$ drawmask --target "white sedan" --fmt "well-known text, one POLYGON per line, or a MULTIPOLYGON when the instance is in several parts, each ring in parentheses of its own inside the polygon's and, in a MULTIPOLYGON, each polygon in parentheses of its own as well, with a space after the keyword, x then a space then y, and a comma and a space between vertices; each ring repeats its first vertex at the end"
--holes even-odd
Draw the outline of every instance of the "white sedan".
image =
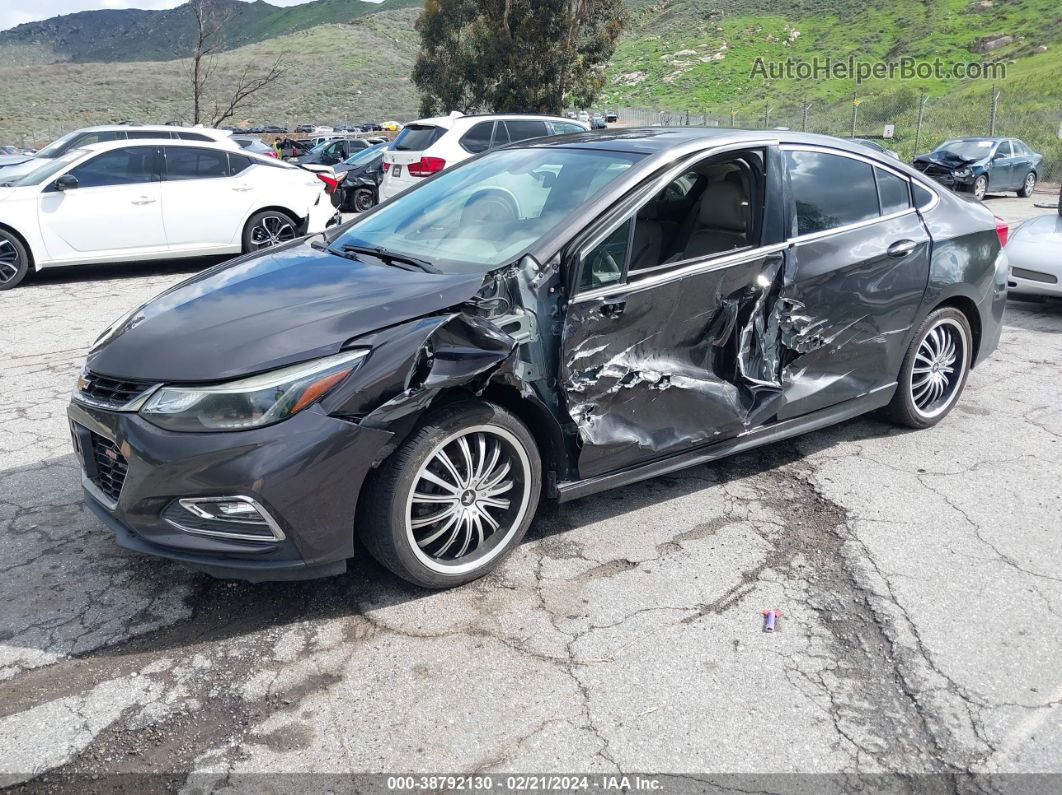
POLYGON ((326 181, 302 168, 216 144, 159 140, 138 142, 118 141, 96 144, 73 150, 7 182, 0 182, 0 291, 18 285, 30 270, 91 263, 118 262, 241 253, 276 245, 306 234, 320 232, 339 218, 325 192, 326 181))

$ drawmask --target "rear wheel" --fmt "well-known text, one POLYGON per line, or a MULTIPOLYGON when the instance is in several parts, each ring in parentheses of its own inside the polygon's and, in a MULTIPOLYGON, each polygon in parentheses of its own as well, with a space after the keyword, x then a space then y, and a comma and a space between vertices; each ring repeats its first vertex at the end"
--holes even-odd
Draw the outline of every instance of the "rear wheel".
POLYGON ((498 406, 478 401, 462 401, 428 414, 407 441, 383 464, 368 487, 367 502, 359 518, 361 539, 377 560, 399 576, 427 588, 445 588, 471 581, 491 571, 522 540, 537 507, 541 485, 540 458, 532 435, 516 417, 498 406))
POLYGON ((898 424, 918 429, 931 427, 944 418, 955 405, 965 386, 972 355, 972 333, 966 316, 958 310, 950 307, 936 310, 928 316, 919 329, 909 347, 899 374, 897 390, 884 412, 887 417, 898 424))
POLYGON ((268 210, 257 213, 248 220, 243 235, 243 249, 245 253, 268 248, 290 241, 297 237, 297 222, 284 212, 273 210, 268 210))
POLYGON ((354 211, 360 213, 365 212, 372 208, 376 203, 375 193, 371 190, 367 188, 359 188, 354 193, 352 203, 354 211))
POLYGON ((29 258, 25 248, 19 239, 10 233, 0 229, 0 290, 7 290, 15 287, 23 281, 29 271, 29 258))
POLYGON ((1022 187, 1018 190, 1017 195, 1020 197, 1027 198, 1032 195, 1036 185, 1037 179, 1036 174, 1030 170, 1025 177, 1022 187))

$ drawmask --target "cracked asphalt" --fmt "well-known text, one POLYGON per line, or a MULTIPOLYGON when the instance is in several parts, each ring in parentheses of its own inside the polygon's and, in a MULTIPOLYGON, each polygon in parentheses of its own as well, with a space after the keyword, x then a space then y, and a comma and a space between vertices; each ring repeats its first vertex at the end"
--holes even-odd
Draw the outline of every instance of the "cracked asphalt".
POLYGON ((1062 304, 1010 303, 1001 348, 971 376, 958 408, 935 430, 911 433, 868 417, 717 463, 542 511, 523 544, 494 575, 451 592, 425 592, 409 586, 362 557, 346 576, 315 582, 255 585, 216 581, 171 564, 123 552, 81 503, 78 467, 71 452, 64 405, 87 346, 108 322, 203 264, 122 266, 46 275, 0 297, 5 333, 0 381, 0 784, 32 791, 101 789, 111 773, 160 773, 159 787, 200 791, 228 787, 238 774, 315 772, 644 771, 675 773, 1062 773, 1062 304), (761 632, 764 608, 781 610, 780 632, 761 632))

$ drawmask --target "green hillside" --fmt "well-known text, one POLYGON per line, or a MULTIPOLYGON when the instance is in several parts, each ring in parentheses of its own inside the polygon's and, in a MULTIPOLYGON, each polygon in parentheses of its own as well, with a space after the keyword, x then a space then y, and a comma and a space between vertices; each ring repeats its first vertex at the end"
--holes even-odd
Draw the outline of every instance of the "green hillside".
MULTIPOLYGON (((287 73, 283 82, 262 93, 253 106, 232 122, 283 123, 383 120, 402 113, 412 114, 418 103, 408 74, 419 42, 413 26, 418 10, 400 9, 371 14, 347 24, 322 25, 238 48, 219 56, 218 73, 232 80, 248 65, 265 65, 282 55, 287 73)), ((0 67, 0 85, 4 86, 0 115, 0 140, 42 144, 71 129, 86 125, 129 120, 158 123, 189 118, 191 100, 185 61, 141 62, 114 63, 63 63, 40 66, 0 67)))
MULTIPOLYGON (((112 9, 78 12, 20 25, 0 33, 0 64, 16 62, 20 54, 15 48, 35 48, 34 62, 114 62, 168 60, 187 56, 193 47, 196 28, 194 17, 188 5, 166 10, 112 9)), ((318 0, 290 7, 275 6, 265 1, 210 0, 219 19, 227 20, 223 32, 224 45, 230 49, 322 25, 349 22, 361 17, 399 8, 418 7, 422 0, 385 0, 381 4, 359 0, 318 0)))

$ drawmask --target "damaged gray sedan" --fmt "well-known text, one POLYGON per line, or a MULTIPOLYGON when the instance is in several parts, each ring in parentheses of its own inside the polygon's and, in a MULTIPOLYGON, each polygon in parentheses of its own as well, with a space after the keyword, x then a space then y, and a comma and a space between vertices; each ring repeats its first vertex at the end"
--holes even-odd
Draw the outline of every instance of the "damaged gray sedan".
POLYGON ((992 352, 1000 335, 1008 269, 996 222, 983 207, 941 190, 913 169, 837 139, 798 134, 657 128, 529 141, 481 155, 334 230, 221 264, 167 291, 117 321, 96 341, 68 409, 88 504, 126 547, 220 575, 265 581, 337 574, 356 553, 356 538, 390 570, 423 587, 448 587, 484 575, 521 541, 542 498, 565 501, 708 461, 877 410, 900 424, 923 429, 938 423, 958 401, 970 369, 992 352))

